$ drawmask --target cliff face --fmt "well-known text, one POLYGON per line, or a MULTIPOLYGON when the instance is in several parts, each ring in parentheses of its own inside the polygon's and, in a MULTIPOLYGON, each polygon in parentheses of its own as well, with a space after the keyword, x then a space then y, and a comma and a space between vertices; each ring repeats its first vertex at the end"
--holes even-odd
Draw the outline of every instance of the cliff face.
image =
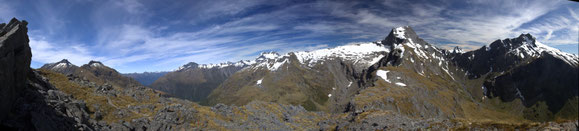
MULTIPOLYGON (((30 72, 31 52, 29 45, 29 41, 27 33, 27 21, 18 21, 17 19, 13 19, 7 24, 4 23, 0 24, 0 106, 0 112, 9 112, 13 105, 18 95, 19 90, 23 90, 26 85, 27 72, 30 72)), ((7 117, 8 113, 0 113, 0 121, 7 117)))

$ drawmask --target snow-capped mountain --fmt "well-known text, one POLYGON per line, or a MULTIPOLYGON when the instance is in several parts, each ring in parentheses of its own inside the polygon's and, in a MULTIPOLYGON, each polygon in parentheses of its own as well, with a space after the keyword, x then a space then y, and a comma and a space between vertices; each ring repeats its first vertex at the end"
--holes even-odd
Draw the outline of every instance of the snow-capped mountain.
POLYGON ((229 66, 238 67, 244 67, 252 64, 256 62, 255 61, 243 60, 236 62, 227 62, 216 64, 202 64, 200 65, 194 62, 191 62, 179 67, 178 69, 174 70, 175 71, 180 71, 188 69, 201 68, 205 69, 220 68, 231 67, 229 66))
POLYGON ((291 52, 284 55, 280 55, 274 52, 265 52, 260 55, 255 61, 256 65, 251 66, 250 69, 266 68, 271 71, 275 71, 285 64, 291 63, 291 58, 295 57, 300 64, 307 65, 304 67, 313 67, 318 64, 323 64, 324 61, 338 59, 349 62, 355 65, 359 69, 367 68, 372 65, 385 56, 383 53, 390 51, 387 47, 382 45, 378 42, 369 42, 367 43, 352 43, 348 45, 341 46, 333 48, 316 50, 312 51, 295 52, 291 52))
POLYGON ((74 73, 75 69, 76 71, 79 67, 71 63, 66 59, 64 59, 60 61, 59 62, 46 64, 41 67, 41 69, 45 69, 50 70, 57 72, 59 72, 65 74, 70 74, 74 73))
MULTIPOLYGON (((357 43, 325 49, 303 52, 292 52, 282 55, 269 52, 264 53, 252 64, 234 74, 213 91, 209 97, 209 104, 220 103, 242 105, 253 100, 274 101, 282 103, 299 104, 310 110, 323 110, 333 112, 341 112, 349 110, 360 112, 373 109, 410 110, 406 115, 421 117, 457 117, 470 114, 472 110, 493 109, 495 105, 489 104, 477 109, 463 106, 498 97, 506 103, 518 98, 523 101, 523 105, 512 104, 516 107, 521 106, 526 113, 540 101, 546 102, 550 111, 555 113, 561 110, 568 100, 577 97, 577 80, 577 65, 579 58, 575 55, 565 53, 542 44, 528 33, 512 39, 498 40, 477 50, 465 52, 459 48, 448 50, 436 47, 418 37, 412 28, 406 26, 392 29, 391 33, 383 40, 377 42, 357 43), (452 106, 441 106, 436 104, 455 100, 452 106), (462 98, 474 99, 476 101, 462 101, 462 98), (570 91, 572 92, 555 94, 551 92, 570 91), (399 104, 420 105, 407 107, 399 104), (407 95, 398 96, 393 91, 407 95), (394 100, 400 100, 395 103, 387 103, 394 100), (524 89, 516 85, 525 85, 524 89), (376 93, 385 95, 376 97, 376 93), (435 92, 445 92, 440 94, 435 92)), ((526 119, 538 119, 526 114, 526 119)))

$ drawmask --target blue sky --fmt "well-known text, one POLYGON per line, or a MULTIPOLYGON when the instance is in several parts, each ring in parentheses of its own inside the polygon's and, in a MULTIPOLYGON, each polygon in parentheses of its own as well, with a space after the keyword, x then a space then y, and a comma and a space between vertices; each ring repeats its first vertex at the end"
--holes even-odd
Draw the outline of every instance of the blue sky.
POLYGON ((56 62, 65 58, 77 65, 82 65, 96 59, 122 72, 166 71, 174 69, 191 61, 204 64, 253 59, 262 51, 275 51, 283 53, 333 47, 353 42, 375 41, 382 39, 395 27, 409 25, 424 39, 440 47, 449 48, 460 46, 466 49, 476 49, 497 39, 515 37, 522 33, 530 33, 543 43, 566 52, 577 54, 579 35, 579 6, 577 2, 550 0, 487 0, 399 1, 395 0, 335 1, 325 1, 297 0, 291 1, 269 0, 173 0, 166 1, 151 0, 0 0, 0 22, 6 22, 13 17, 29 21, 30 44, 33 52, 32 67, 36 69, 45 63, 56 62))

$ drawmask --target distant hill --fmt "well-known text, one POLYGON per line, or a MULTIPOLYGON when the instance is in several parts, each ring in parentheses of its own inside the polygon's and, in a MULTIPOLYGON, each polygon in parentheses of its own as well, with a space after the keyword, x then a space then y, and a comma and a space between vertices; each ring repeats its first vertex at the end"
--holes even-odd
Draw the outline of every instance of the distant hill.
POLYGON ((199 65, 195 62, 191 62, 187 64, 182 66, 178 69, 163 76, 159 78, 153 83, 150 86, 151 88, 159 90, 167 93, 168 94, 179 98, 186 99, 198 102, 202 102, 206 101, 207 96, 224 81, 230 77, 234 73, 248 65, 245 60, 235 63, 207 64, 199 65))
POLYGON ((134 79, 141 83, 143 85, 148 86, 150 85, 159 78, 163 76, 169 72, 167 71, 164 71, 160 72, 152 72, 134 73, 126 73, 121 75, 126 76, 134 79))

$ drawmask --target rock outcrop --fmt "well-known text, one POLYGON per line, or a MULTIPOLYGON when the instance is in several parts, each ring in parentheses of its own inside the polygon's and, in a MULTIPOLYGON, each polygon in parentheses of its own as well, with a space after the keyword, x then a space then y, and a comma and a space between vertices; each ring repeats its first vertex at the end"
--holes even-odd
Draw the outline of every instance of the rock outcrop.
POLYGON ((32 56, 27 33, 27 22, 18 20, 14 18, 7 24, 0 24, 0 84, 0 106, 0 129, 13 130, 91 130, 88 114, 84 102, 74 99, 69 95, 63 93, 52 86, 45 77, 30 69, 30 64, 32 56))
POLYGON ((29 46, 29 41, 27 33, 27 21, 20 21, 14 18, 7 24, 0 24, 0 106, 0 113, 0 121, 6 118, 8 114, 5 112, 10 112, 10 110, 13 106, 16 99, 19 94, 26 86, 27 75, 30 70, 31 55, 31 50, 29 46))

